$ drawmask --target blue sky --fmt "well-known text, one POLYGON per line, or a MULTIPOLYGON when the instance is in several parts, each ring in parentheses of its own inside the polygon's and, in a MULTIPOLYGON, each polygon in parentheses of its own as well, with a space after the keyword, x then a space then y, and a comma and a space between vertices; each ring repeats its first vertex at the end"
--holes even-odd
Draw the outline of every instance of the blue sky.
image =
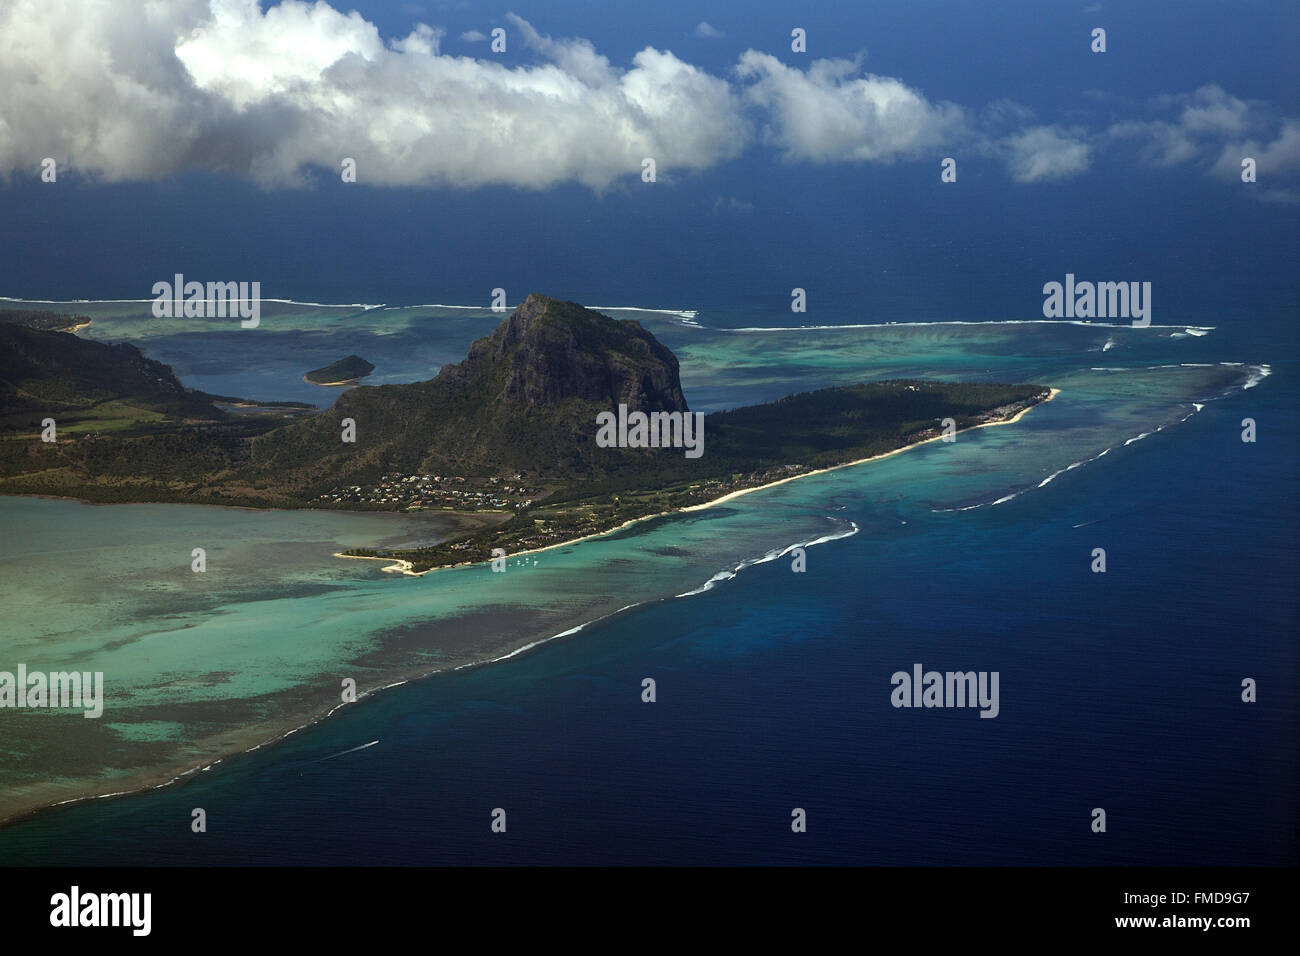
POLYGON ((353 5, 388 33, 405 32, 416 18, 448 28, 447 53, 469 52, 456 38, 462 31, 506 24, 504 13, 512 10, 553 36, 588 36, 616 62, 625 62, 645 45, 665 47, 714 72, 725 72, 745 48, 766 49, 793 63, 782 42, 794 24, 809 30, 811 56, 849 57, 866 50, 869 70, 905 79, 933 96, 975 105, 1009 96, 1043 108, 1070 109, 1082 90, 1092 87, 1121 89, 1134 96, 1153 96, 1217 82, 1238 95, 1273 99, 1294 111, 1300 95, 1300 66, 1291 54, 1300 38, 1300 6, 1280 0, 1236 4, 1213 0, 1144 0, 1107 3, 1052 0, 909 0, 866 3, 801 4, 772 0, 700 3, 684 0, 631 4, 542 0, 495 7, 472 3, 386 2, 353 5), (1094 60, 1086 41, 1092 26, 1107 28, 1113 57, 1094 60), (726 34, 720 39, 697 39, 692 30, 702 20, 726 34))
MULTIPOLYGON (((918 286, 947 287, 928 308, 958 308, 963 284, 1006 284, 1019 262, 1054 279, 1078 263, 1155 270, 1183 260, 1193 272, 1259 250, 1293 249, 1300 188, 1300 84, 1294 59, 1300 7, 1292 3, 875 3, 867 5, 743 4, 460 3, 260 4, 253 0, 170 0, 164 3, 15 0, 0 12, 0 82, 13 93, 0 106, 0 241, 13 252, 0 267, 0 293, 29 297, 127 297, 175 270, 261 280, 265 294, 353 301, 463 301, 497 285, 582 297, 679 306, 819 282, 839 302, 863 293, 903 309, 918 286), (1257 156, 1260 182, 1243 185, 1237 166, 1244 154, 1257 156), (464 35, 506 29, 505 54, 464 35), (958 183, 939 184, 939 160, 957 158, 958 183), (357 160, 357 183, 342 184, 337 168, 343 156, 357 160), (657 157, 657 183, 642 183, 641 158, 657 157), (790 50, 791 28, 807 30, 808 53, 790 50), (1092 28, 1106 29, 1107 52, 1090 52, 1092 28), (39 180, 44 158, 57 161, 57 182, 39 180)), ((1273 292, 1294 292, 1277 273, 1273 292)))

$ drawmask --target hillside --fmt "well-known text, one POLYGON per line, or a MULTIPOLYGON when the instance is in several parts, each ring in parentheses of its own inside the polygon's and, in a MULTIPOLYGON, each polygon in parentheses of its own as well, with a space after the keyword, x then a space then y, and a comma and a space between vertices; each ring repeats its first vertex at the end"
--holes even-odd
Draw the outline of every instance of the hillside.
POLYGON ((37 312, 25 312, 0 322, 0 492, 69 495, 99 501, 165 501, 214 500, 235 504, 266 503, 266 495, 216 489, 248 460, 248 439, 314 407, 266 406, 213 396, 184 387, 168 365, 146 358, 137 347, 127 344, 109 345, 51 329, 80 324, 72 317, 37 312), (235 417, 217 406, 218 401, 245 403, 243 414, 235 417), (55 420, 55 442, 42 441, 43 420, 55 420))
MULTIPOLYGON (((62 429, 92 423, 108 428, 126 421, 194 418, 219 419, 225 416, 205 395, 186 389, 176 378, 170 367, 144 357, 140 350, 128 344, 110 345, 82 339, 63 331, 48 331, 40 327, 40 313, 27 313, 32 325, 0 320, 0 431, 36 431, 45 417, 53 417, 62 429)), ((52 325, 61 317, 54 316, 47 321, 52 325)))

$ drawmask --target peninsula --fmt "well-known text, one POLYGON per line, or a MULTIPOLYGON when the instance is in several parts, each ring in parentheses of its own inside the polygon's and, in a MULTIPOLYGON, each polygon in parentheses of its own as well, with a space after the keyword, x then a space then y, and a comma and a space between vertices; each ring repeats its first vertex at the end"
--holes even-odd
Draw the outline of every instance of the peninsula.
POLYGON ((72 496, 97 501, 174 501, 259 507, 436 512, 465 519, 447 539, 422 549, 348 551, 345 556, 385 558, 410 574, 549 547, 610 531, 643 518, 696 507, 781 481, 877 457, 960 430, 1012 420, 1055 393, 1043 385, 895 380, 819 389, 764 404, 702 414, 689 411, 675 355, 635 320, 615 320, 572 303, 533 294, 489 335, 473 342, 464 361, 443 367, 427 382, 350 388, 328 409, 243 402, 186 389, 168 367, 147 359, 130 345, 109 346, 39 327, 0 324, 5 356, 0 366, 0 492, 72 496), (670 423, 690 423, 697 446, 689 455, 655 441, 598 441, 599 425, 617 419, 657 423, 668 437, 670 423), (57 440, 41 441, 42 420, 58 422, 57 440))

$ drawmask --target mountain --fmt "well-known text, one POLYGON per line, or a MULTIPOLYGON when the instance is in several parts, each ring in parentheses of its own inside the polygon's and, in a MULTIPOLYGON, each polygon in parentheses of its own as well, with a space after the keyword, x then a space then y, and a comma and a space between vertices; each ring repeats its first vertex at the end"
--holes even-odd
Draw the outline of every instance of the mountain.
POLYGON ((210 403, 209 396, 190 391, 181 384, 170 367, 145 357, 138 348, 128 344, 108 345, 79 338, 64 331, 46 331, 32 313, 26 313, 27 322, 0 321, 0 430, 38 431, 43 418, 53 417, 61 429, 74 423, 146 421, 164 418, 192 418, 219 419, 225 416, 210 403))
POLYGON ((646 412, 687 412, 676 357, 635 320, 616 320, 568 302, 532 294, 488 336, 474 341, 464 362, 443 367, 433 379, 413 384, 357 387, 345 392, 328 412, 260 436, 252 443, 253 475, 292 474, 300 480, 342 482, 350 477, 390 472, 484 476, 542 469, 553 477, 595 477, 608 473, 613 457, 593 442, 595 415, 623 405, 646 412), (344 421, 355 422, 355 443, 343 442, 344 421))

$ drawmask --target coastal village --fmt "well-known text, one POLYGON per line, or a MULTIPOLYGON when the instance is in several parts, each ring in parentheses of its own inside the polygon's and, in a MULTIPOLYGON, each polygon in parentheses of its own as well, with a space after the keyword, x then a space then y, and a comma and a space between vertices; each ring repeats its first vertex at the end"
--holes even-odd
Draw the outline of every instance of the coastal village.
POLYGON ((409 510, 435 509, 474 510, 523 510, 533 505, 540 488, 525 486, 523 473, 485 478, 469 478, 462 476, 391 473, 383 475, 378 481, 370 484, 337 486, 313 499, 314 505, 337 505, 351 507, 376 507, 388 510, 399 507, 409 510))

